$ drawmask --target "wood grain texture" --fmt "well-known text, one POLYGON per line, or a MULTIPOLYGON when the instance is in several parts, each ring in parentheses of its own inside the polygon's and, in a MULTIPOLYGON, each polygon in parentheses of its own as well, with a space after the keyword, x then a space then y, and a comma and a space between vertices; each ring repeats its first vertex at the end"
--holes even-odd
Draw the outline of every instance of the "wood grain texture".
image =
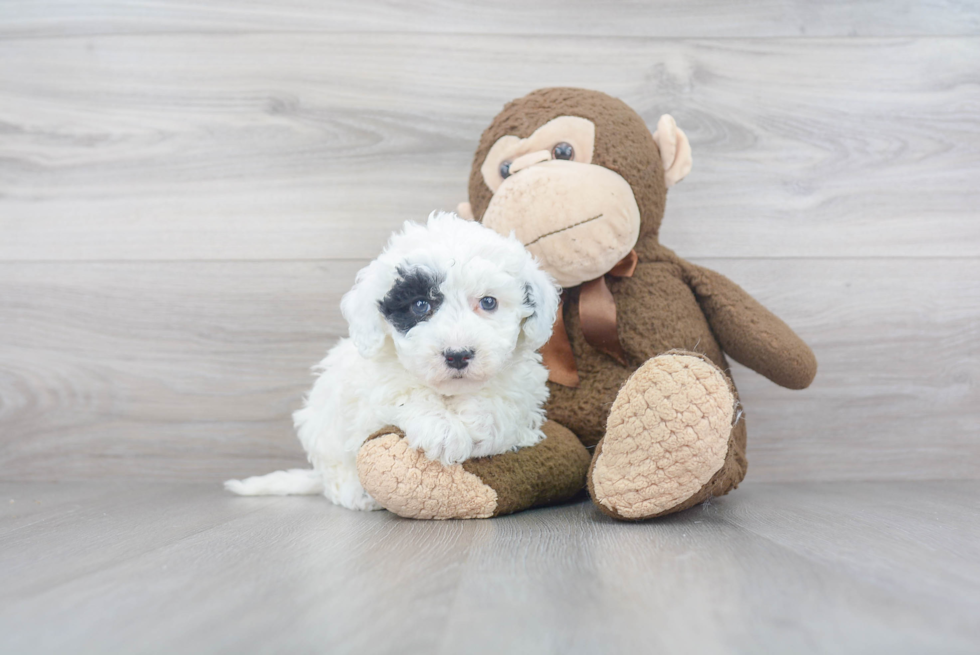
MULTIPOLYGON (((980 38, 684 39, 482 35, 251 33, 178 33, 0 40, 0 260, 198 260, 370 258, 393 227, 463 200, 470 161, 479 134, 505 101, 545 84, 593 87, 624 98, 652 125, 663 112, 673 112, 694 143, 695 169, 671 194, 663 241, 692 257, 980 256, 980 68, 980 38)), ((222 13, 165 3, 151 6, 156 11, 222 13)), ((944 14, 971 21, 966 10, 944 14)), ((384 22, 366 9, 359 16, 384 22)))
POLYGON ((0 484, 0 649, 4 652, 103 652, 560 653, 632 652, 975 653, 980 645, 980 525, 972 500, 980 491, 977 482, 747 484, 728 497, 662 520, 637 524, 615 523, 587 501, 484 521, 420 522, 403 520, 385 512, 355 513, 330 505, 323 498, 236 498, 213 486, 90 482, 81 484, 0 484))
MULTIPOLYGON (((0 355, 0 479, 146 478, 215 481, 304 463, 288 417, 312 382, 308 370, 347 329, 338 311, 339 299, 364 261, 337 262, 0 263, 0 321, 5 327, 0 355)), ((734 368, 749 424, 750 480, 780 480, 977 478, 980 470, 980 395, 976 376, 980 365, 980 261, 930 259, 696 259, 698 263, 729 276, 794 327, 816 352, 821 367, 813 387, 800 393, 784 390, 740 366, 734 368)))
POLYGON ((629 2, 610 4, 586 0, 550 0, 531 2, 501 0, 491 3, 473 3, 462 0, 430 0, 411 2, 387 2, 356 0, 333 0, 327 4, 313 0, 248 1, 214 0, 203 4, 179 0, 145 1, 98 0, 82 3, 64 0, 8 0, 0 6, 0 38, 131 33, 190 32, 227 33, 283 31, 288 32, 386 32, 557 35, 676 38, 683 37, 861 36, 980 35, 980 8, 967 0, 863 0, 859 2, 808 2, 804 0, 765 0, 737 4, 720 0, 661 0, 655 3, 629 2))
POLYGON ((795 327, 815 347, 821 366, 815 385, 804 393, 786 392, 734 364, 750 429, 750 480, 977 478, 980 474, 980 399, 976 376, 980 345, 980 4, 950 0, 868 0, 857 3, 766 0, 745 5, 702 0, 607 4, 578 0, 480 5, 451 0, 411 3, 295 0, 243 2, 8 0, 0 10, 0 480, 123 478, 214 480, 303 463, 288 417, 311 382, 308 369, 346 329, 335 307, 357 271, 400 223, 461 201, 477 137, 504 102, 543 85, 594 87, 625 99, 652 125, 663 112, 673 113, 694 144, 695 171, 670 193, 662 241, 680 254, 731 276, 795 327))
POLYGON ((239 471, 293 465, 304 461, 288 417, 312 382, 309 370, 347 328, 338 311, 339 298, 352 284, 359 262, 331 264, 292 262, 251 264, 233 263, 141 264, 3 265, 0 319, 7 327, 2 352, 0 420, 7 437, 0 446, 4 474, 52 479, 81 475, 159 477, 166 470, 180 478, 215 479, 215 462, 225 460, 239 471))

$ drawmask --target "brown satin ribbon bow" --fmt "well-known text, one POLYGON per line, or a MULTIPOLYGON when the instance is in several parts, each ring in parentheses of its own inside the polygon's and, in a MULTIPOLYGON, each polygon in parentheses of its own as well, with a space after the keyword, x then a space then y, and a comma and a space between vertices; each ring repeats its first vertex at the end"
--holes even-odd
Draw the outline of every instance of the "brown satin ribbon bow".
MULTIPOLYGON (((626 356, 618 337, 615 301, 605 281, 607 276, 622 277, 632 277, 639 259, 634 249, 629 254, 604 275, 581 284, 578 302, 581 328, 586 342, 594 348, 605 353, 625 365, 626 356)), ((579 377, 575 360, 564 324, 563 313, 564 295, 559 307, 551 339, 541 349, 544 364, 549 369, 549 380, 564 386, 575 387, 579 386, 579 377)))

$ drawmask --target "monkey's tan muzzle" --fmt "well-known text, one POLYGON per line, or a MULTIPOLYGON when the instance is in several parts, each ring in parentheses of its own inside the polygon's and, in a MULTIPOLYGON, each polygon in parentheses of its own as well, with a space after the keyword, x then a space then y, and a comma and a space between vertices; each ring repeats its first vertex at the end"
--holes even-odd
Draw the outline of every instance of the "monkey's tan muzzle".
POLYGON ((561 160, 548 160, 528 166, 504 180, 494 195, 483 217, 483 224, 502 234, 507 234, 512 230, 561 286, 571 287, 603 275, 631 251, 639 237, 640 213, 630 185, 622 176, 602 166, 561 160))

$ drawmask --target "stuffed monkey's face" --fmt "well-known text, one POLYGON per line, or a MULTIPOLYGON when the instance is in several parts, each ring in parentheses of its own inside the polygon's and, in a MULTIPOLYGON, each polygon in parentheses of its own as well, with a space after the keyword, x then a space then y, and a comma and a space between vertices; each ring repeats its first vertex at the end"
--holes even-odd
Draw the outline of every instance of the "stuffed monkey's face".
POLYGON ((637 242, 640 229, 640 211, 630 184, 616 172, 592 162, 595 140, 595 125, 583 117, 561 116, 544 124, 525 139, 510 135, 499 138, 490 149, 481 167, 482 178, 493 194, 482 220, 484 225, 505 236, 512 231, 561 286, 569 287, 600 277, 627 255, 637 242))

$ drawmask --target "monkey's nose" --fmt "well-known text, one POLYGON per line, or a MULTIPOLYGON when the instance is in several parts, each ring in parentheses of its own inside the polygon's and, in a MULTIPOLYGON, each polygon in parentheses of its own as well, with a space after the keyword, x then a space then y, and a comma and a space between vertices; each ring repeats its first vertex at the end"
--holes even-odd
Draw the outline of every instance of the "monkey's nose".
POLYGON ((467 349, 463 350, 447 350, 443 352, 447 366, 454 369, 461 370, 467 367, 469 362, 475 354, 474 349, 467 349))

